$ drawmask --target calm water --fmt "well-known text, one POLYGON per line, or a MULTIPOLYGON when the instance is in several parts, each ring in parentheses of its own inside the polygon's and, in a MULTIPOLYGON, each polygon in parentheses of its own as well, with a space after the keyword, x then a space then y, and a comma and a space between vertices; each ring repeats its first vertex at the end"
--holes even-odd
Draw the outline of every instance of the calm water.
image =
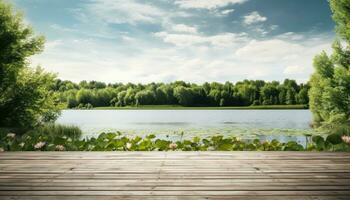
POLYGON ((153 133, 162 138, 167 137, 174 140, 180 139, 182 131, 184 133, 183 138, 189 138, 195 136, 208 136, 216 134, 235 135, 246 139, 257 138, 270 140, 276 138, 282 141, 286 141, 293 140, 302 143, 306 142, 304 134, 314 132, 308 127, 311 120, 311 112, 308 110, 64 110, 57 123, 66 124, 70 124, 79 126, 87 136, 96 136, 99 132, 114 131, 119 131, 128 135, 138 135, 142 136, 153 133))

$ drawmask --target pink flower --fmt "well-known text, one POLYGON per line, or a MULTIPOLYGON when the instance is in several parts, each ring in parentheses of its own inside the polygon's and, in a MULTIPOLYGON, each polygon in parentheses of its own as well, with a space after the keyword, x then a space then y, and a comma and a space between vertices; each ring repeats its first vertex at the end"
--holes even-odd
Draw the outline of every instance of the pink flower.
POLYGON ((171 143, 170 145, 169 143, 169 148, 173 150, 175 150, 177 148, 177 144, 175 143, 171 143))
POLYGON ((350 136, 344 135, 343 134, 342 139, 345 143, 350 144, 350 136))
POLYGON ((46 142, 38 142, 38 143, 34 145, 35 150, 36 149, 40 149, 46 145, 46 142))
POLYGON ((66 148, 62 145, 56 145, 55 149, 58 151, 64 151, 65 149, 66 148))

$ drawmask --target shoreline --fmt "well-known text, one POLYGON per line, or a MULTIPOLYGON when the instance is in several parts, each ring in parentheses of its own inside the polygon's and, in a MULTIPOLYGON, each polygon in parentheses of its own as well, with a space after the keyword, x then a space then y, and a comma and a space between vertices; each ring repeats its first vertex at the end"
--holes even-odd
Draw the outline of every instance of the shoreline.
POLYGON ((214 107, 186 107, 182 106, 164 105, 153 105, 147 106, 149 105, 145 106, 140 106, 112 107, 96 107, 89 109, 76 109, 78 108, 64 109, 67 110, 307 110, 309 109, 307 105, 280 105, 248 106, 236 106, 214 107))

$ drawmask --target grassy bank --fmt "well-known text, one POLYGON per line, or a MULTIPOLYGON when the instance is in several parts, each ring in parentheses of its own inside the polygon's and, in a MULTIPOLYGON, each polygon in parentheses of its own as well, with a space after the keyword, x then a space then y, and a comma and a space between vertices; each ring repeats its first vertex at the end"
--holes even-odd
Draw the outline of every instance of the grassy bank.
POLYGON ((308 109, 308 105, 269 105, 249 106, 237 106, 233 107, 229 106, 225 107, 188 107, 173 105, 144 105, 140 106, 136 106, 116 107, 96 107, 92 109, 97 110, 256 110, 263 109, 261 110, 287 109, 308 109))

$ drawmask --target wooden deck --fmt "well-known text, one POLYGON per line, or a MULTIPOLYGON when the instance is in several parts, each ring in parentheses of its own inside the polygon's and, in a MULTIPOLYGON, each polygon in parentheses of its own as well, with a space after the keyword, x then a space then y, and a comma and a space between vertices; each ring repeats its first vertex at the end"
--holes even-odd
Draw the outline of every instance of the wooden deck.
POLYGON ((279 152, 141 152, 6 152, 0 154, 0 200, 16 199, 31 200, 35 199, 80 200, 104 199, 108 200, 131 199, 221 199, 266 199, 270 200, 279 199, 350 199, 350 153, 279 152))

